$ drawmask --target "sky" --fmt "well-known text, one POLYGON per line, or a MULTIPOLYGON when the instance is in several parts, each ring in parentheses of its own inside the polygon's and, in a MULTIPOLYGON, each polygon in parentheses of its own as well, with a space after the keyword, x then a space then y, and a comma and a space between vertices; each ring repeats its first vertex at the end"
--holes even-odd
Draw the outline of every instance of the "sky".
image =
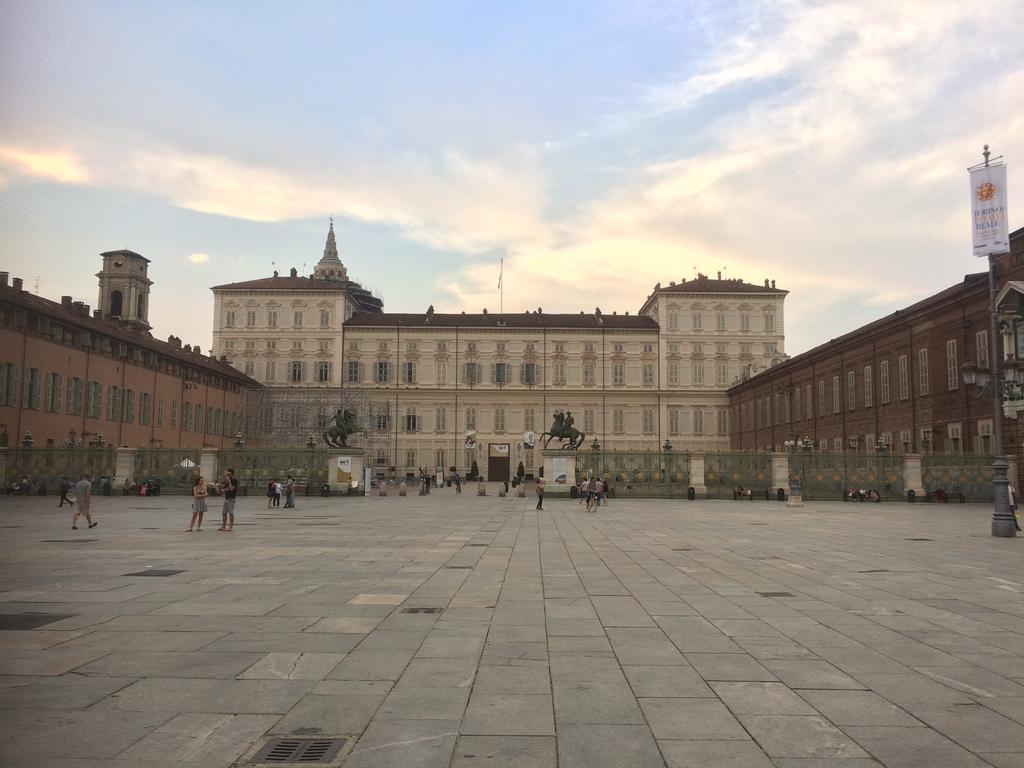
POLYGON ((656 283, 715 273, 785 288, 786 351, 794 355, 986 269, 971 253, 967 167, 980 161, 983 143, 1008 161, 1010 229, 1024 227, 1024 169, 1024 46, 1012 42, 1024 23, 1020 0, 899 2, 586 0, 557 2, 217 2, 0 0, 0 266, 49 299, 66 294, 96 305, 99 252, 127 247, 151 259, 153 335, 211 346, 212 286, 295 268, 307 275, 322 253, 330 215, 348 274, 383 299, 386 312, 500 310, 636 312, 656 283), (503 298, 496 287, 503 260, 503 298))

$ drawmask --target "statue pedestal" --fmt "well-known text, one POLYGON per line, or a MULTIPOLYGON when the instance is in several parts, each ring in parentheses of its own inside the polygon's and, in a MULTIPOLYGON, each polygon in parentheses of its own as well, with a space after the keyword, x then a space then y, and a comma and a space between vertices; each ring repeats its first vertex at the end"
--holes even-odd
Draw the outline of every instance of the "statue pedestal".
POLYGON ((365 465, 363 448, 338 448, 328 454, 327 477, 326 483, 330 486, 331 494, 348 495, 350 487, 363 490, 364 467, 365 465))
POLYGON ((577 463, 577 452, 568 450, 543 450, 545 489, 545 498, 569 497, 571 488, 575 486, 577 463))

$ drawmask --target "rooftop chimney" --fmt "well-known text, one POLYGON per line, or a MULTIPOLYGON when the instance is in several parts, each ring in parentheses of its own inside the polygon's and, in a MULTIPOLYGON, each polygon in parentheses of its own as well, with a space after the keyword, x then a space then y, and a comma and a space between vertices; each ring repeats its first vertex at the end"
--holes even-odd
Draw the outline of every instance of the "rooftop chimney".
POLYGON ((98 319, 102 319, 101 313, 101 309, 97 309, 93 311, 93 318, 98 319))
POLYGON ((766 278, 764 281, 764 287, 768 288, 769 287, 769 280, 766 278))
POLYGON ((8 287, 9 273, 5 271, 0 272, 0 287, 8 287))
POLYGON ((23 279, 15 277, 12 281, 12 285, 15 291, 23 291, 23 279))
POLYGON ((717 274, 717 279, 720 280, 722 279, 722 275, 721 271, 718 271, 717 274))
POLYGON ((773 288, 773 290, 776 286, 776 284, 775 280, 772 280, 771 283, 771 288, 773 288))
POLYGON ((72 297, 66 295, 61 297, 61 306, 67 308, 71 308, 73 304, 72 297))

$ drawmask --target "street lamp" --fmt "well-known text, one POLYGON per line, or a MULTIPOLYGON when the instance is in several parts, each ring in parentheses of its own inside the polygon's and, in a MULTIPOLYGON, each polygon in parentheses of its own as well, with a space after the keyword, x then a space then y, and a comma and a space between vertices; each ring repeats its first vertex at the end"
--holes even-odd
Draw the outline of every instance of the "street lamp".
POLYGON ((313 434, 311 432, 308 436, 305 444, 308 449, 312 451, 316 448, 316 440, 313 434))
POLYGON ((26 430, 25 434, 22 441, 22 447, 27 448, 32 448, 34 440, 32 435, 30 431, 26 430))
POLYGON ((592 451, 596 453, 600 451, 601 445, 596 437, 591 446, 592 451))
POLYGON ((67 448, 73 448, 77 447, 77 431, 73 428, 68 432, 67 441, 67 448))
POLYGON ((244 437, 239 430, 234 437, 234 447, 237 449, 241 449, 244 445, 245 442, 244 437))
POLYGON ((795 507, 803 505, 802 498, 802 494, 797 476, 794 470, 795 458, 795 451, 798 446, 802 446, 803 441, 798 439, 795 434, 791 432, 784 444, 787 449, 789 466, 788 478, 789 482, 789 497, 787 502, 787 506, 795 507))
POLYGON ((669 439, 666 440, 662 448, 665 453, 671 453, 673 449, 673 445, 669 439))

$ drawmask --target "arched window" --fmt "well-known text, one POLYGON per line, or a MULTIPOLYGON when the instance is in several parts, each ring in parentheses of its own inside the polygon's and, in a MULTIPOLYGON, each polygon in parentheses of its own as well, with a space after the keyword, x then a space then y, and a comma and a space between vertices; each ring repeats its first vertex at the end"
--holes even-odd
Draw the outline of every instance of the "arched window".
POLYGON ((110 308, 109 315, 116 317, 120 317, 122 314, 123 296, 120 290, 114 290, 110 295, 110 308))

